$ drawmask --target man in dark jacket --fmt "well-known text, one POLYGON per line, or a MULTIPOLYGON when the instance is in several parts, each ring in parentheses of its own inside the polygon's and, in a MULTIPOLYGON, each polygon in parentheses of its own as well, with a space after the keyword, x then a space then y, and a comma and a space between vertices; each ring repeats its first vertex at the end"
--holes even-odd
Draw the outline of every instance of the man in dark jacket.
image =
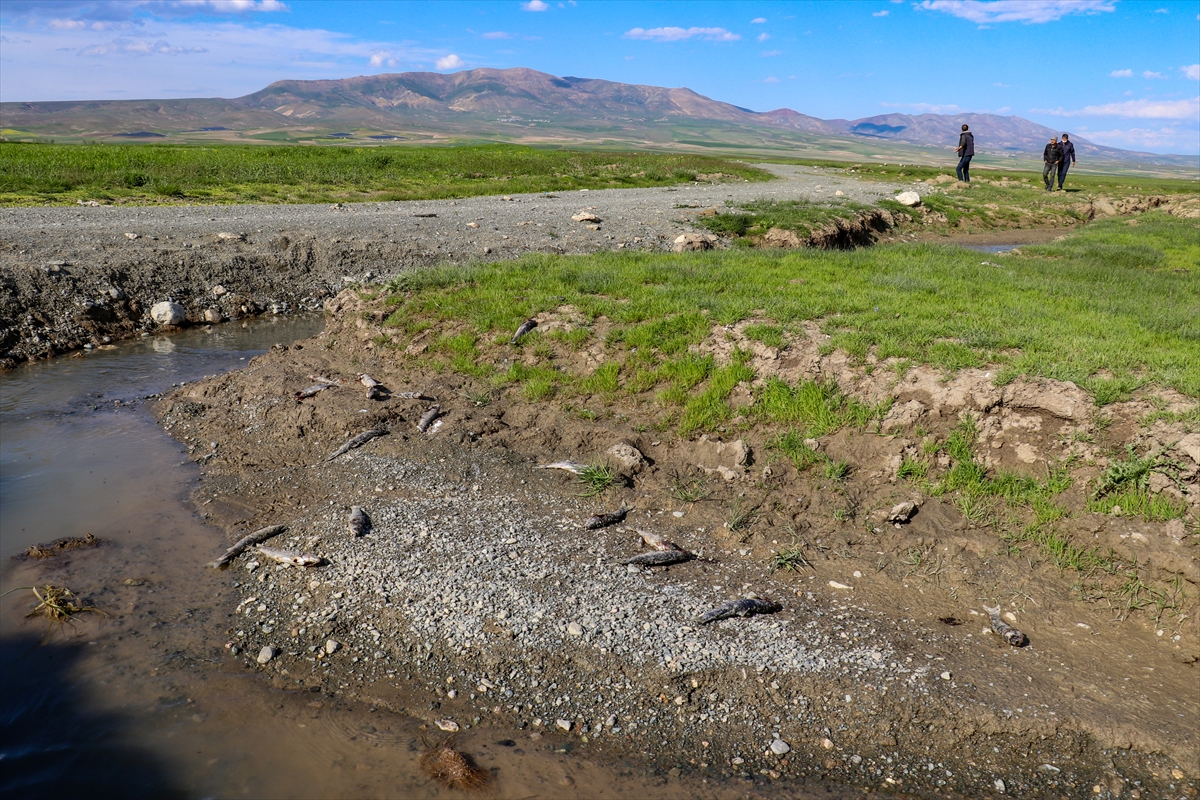
POLYGON ((959 181, 970 183, 969 167, 970 162, 975 152, 974 147, 973 134, 969 132, 968 125, 963 124, 961 128, 960 140, 957 149, 960 159, 956 168, 957 177, 959 181))
POLYGON ((1061 159, 1058 166, 1058 188, 1062 190, 1066 175, 1071 165, 1075 164, 1075 149, 1073 144, 1069 139, 1069 135, 1065 132, 1061 137, 1061 159))
POLYGON ((1062 151, 1057 137, 1053 137, 1044 149, 1043 156, 1044 165, 1043 172, 1043 179, 1045 183, 1046 191, 1052 191, 1056 172, 1062 157, 1062 151))

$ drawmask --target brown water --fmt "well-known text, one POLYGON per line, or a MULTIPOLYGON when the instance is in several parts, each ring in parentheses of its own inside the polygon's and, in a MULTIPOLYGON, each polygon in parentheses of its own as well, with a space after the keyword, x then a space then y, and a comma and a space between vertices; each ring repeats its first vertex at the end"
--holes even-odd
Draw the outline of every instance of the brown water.
MULTIPOLYGON (((320 694, 280 689, 226 655, 228 594, 237 577, 200 568, 226 544, 220 531, 205 525, 187 499, 200 475, 183 448, 158 428, 140 397, 165 391, 178 383, 239 366, 275 342, 290 342, 321 330, 321 318, 270 319, 140 340, 83 356, 35 364, 0 375, 0 591, 17 589, 0 600, 0 795, 77 797, 428 798, 461 796, 424 780, 416 765, 421 749, 440 732, 423 730, 417 720, 320 694), (36 602, 26 587, 47 584, 69 587, 108 616, 83 615, 61 629, 25 616, 36 602), (89 533, 104 539, 104 545, 38 560, 11 560, 31 544, 89 533)), ((602 765, 598 756, 582 748, 563 754, 519 731, 475 728, 458 735, 458 746, 496 776, 492 798, 816 796, 746 782, 738 786, 654 776, 629 765, 602 765)))

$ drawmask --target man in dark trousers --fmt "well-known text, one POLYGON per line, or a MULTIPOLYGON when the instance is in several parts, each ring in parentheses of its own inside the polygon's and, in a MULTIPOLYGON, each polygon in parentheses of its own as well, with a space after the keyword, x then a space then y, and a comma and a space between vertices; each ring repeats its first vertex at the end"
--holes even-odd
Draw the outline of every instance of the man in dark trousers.
POLYGON ((1069 136, 1066 132, 1061 135, 1061 159, 1058 166, 1058 186, 1059 190, 1063 190, 1063 186, 1068 170, 1076 161, 1074 144, 1069 140, 1069 136))
POLYGON ((1062 151, 1057 137, 1052 137, 1049 144, 1045 146, 1043 154, 1044 167, 1043 170, 1043 179, 1045 183, 1046 191, 1052 191, 1056 172, 1062 156, 1062 151))
POLYGON ((957 177, 959 181, 969 183, 970 181, 969 168, 970 162, 975 152, 974 147, 973 134, 969 132, 968 125, 964 124, 961 127, 960 141, 957 149, 960 159, 956 168, 957 177))

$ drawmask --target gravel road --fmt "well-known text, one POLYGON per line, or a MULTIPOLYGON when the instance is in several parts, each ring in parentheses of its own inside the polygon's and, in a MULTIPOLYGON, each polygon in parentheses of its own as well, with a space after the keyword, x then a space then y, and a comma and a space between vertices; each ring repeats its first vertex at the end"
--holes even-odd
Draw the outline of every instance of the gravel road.
POLYGON ((692 219, 706 208, 722 209, 760 198, 830 200, 838 196, 865 203, 894 194, 900 186, 859 181, 845 173, 798 166, 763 165, 778 177, 769 183, 694 183, 672 187, 484 197, 456 200, 320 205, 9 208, 0 213, 0 367, 137 334, 155 327, 148 311, 154 303, 170 299, 184 306, 190 323, 241 316, 319 307, 322 300, 352 282, 384 278, 404 270, 438 264, 509 259, 529 253, 577 254, 619 250, 668 251, 677 236, 693 230, 692 219), (571 220, 582 211, 594 214, 600 222, 571 220))

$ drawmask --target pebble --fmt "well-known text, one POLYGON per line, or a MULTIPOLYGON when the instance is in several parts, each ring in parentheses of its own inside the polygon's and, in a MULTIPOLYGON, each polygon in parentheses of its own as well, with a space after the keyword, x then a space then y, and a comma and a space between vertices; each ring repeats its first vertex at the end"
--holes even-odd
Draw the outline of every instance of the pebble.
POLYGON ((265 665, 275 658, 279 651, 274 646, 263 646, 256 659, 258 664, 265 665))
POLYGON ((777 738, 770 745, 770 749, 773 754, 782 756, 791 751, 791 746, 782 740, 777 738))
POLYGON ((446 719, 438 719, 433 723, 440 729, 447 732, 456 732, 460 730, 459 724, 452 720, 446 719))
POLYGON ((569 732, 572 727, 572 721, 563 719, 559 719, 555 721, 557 727, 565 732, 569 732))
POLYGON ((583 627, 579 624, 575 622, 571 622, 568 626, 568 633, 573 636, 582 636, 584 632, 583 627))
POLYGON ((1005 793, 1006 787, 1005 782, 1001 779, 995 779, 994 786, 997 792, 1001 793, 1005 793))
POLYGON ((331 655, 337 652, 341 647, 341 643, 333 639, 328 639, 324 646, 324 650, 327 655, 331 655))
POLYGON ((834 742, 828 738, 824 738, 820 741, 823 748, 829 750, 834 748, 834 742))
POLYGON ((940 675, 940 679, 947 681, 951 680, 952 676, 951 672, 947 671, 943 671, 940 675))

